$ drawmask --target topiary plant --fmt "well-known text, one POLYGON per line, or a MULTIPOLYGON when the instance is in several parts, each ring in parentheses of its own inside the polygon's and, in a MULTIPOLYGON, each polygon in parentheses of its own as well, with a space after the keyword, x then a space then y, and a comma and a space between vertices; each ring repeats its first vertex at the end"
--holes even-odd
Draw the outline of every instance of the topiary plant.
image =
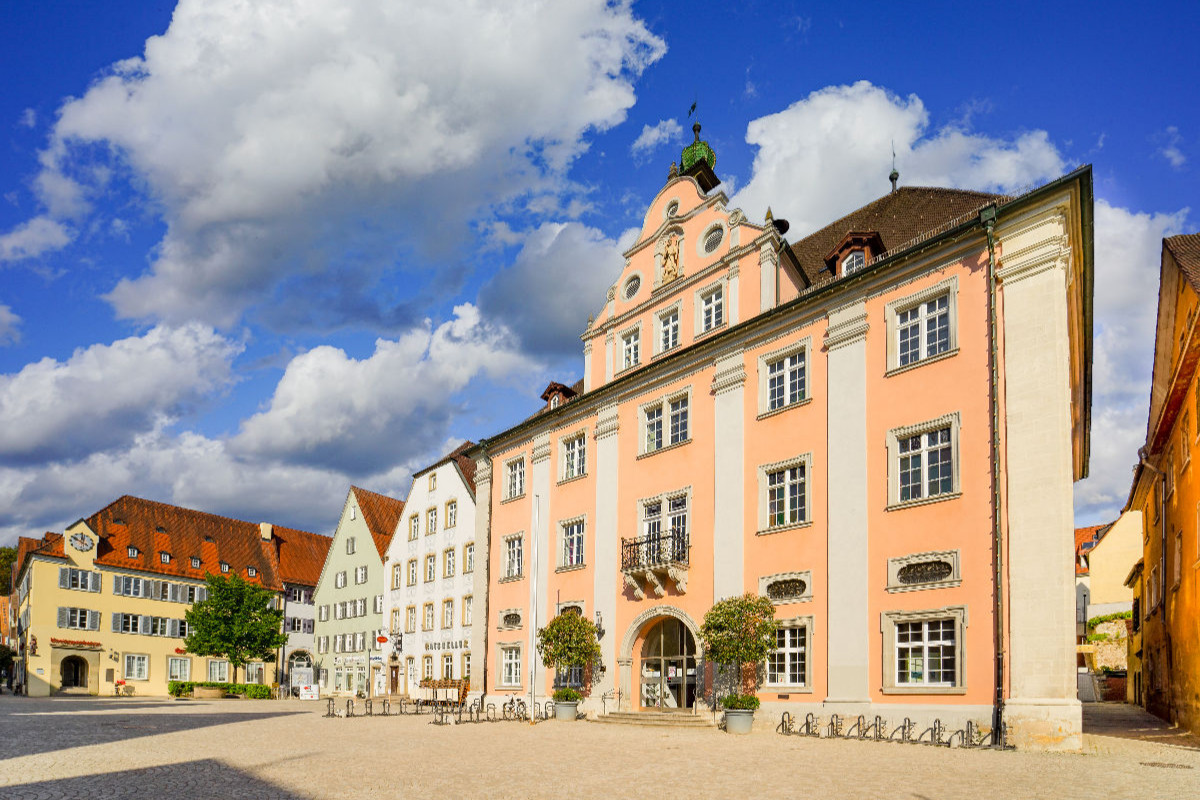
POLYGON ((734 665, 739 671, 740 692, 728 695, 720 701, 725 708, 754 709, 760 704, 755 694, 757 686, 757 667, 776 646, 775 608, 770 599, 750 593, 740 596, 727 598, 714 604, 706 614, 700 632, 707 659, 717 663, 734 665))
MULTIPOLYGON (((588 619, 577 613, 569 611, 558 615, 537 633, 537 648, 544 666, 549 669, 581 668, 585 671, 600 659, 601 654, 595 625, 588 619)), ((578 692, 573 690, 578 696, 575 701, 583 696, 578 692)), ((561 701, 556 691, 554 700, 561 701)))

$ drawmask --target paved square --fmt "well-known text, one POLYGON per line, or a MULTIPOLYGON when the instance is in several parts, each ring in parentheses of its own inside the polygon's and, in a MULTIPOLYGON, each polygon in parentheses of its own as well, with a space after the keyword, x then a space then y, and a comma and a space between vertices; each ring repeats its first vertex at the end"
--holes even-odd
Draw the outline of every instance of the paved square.
POLYGON ((227 700, 210 702, 120 699, 27 699, 0 696, 0 799, 9 800, 72 798, 285 798, 290 799, 513 797, 692 797, 1049 798, 1200 798, 1200 751, 1194 738, 1176 735, 1140 710, 1119 706, 1089 707, 1086 727, 1104 732, 1086 735, 1084 755, 976 751, 866 742, 816 740, 762 733, 737 738, 712 730, 681 730, 551 722, 536 724, 506 722, 446 727, 430 725, 430 717, 323 718, 324 702, 227 700))

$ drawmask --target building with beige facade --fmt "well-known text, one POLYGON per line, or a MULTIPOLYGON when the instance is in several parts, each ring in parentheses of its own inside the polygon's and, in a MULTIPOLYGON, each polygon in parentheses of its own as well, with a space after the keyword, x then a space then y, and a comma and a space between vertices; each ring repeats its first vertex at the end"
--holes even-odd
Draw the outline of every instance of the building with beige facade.
POLYGON ((1079 749, 1082 711, 1076 696, 1072 485, 1088 471, 1091 379, 1092 189, 1088 167, 1019 196, 896 185, 890 193, 792 242, 781 219, 751 220, 718 189, 714 152, 697 136, 652 203, 614 283, 583 331, 583 385, 550 384, 539 413, 477 446, 476 595, 488 597, 475 616, 472 681, 492 695, 546 696, 555 684, 583 682, 590 714, 604 708, 692 713, 715 704, 723 690, 699 643, 699 624, 715 600, 751 591, 772 598, 777 610, 777 648, 764 666, 757 725, 775 727, 782 713, 882 717, 886 723, 1007 724, 1010 740, 1025 748, 1079 749), (587 674, 547 674, 536 660, 536 631, 557 613, 582 612, 603 628, 601 662, 587 674))
POLYGON ((126 694, 166 696, 169 680, 273 683, 272 665, 253 661, 236 677, 227 659, 190 655, 183 646, 187 634, 186 611, 207 595, 207 575, 235 576, 280 593, 278 539, 291 540, 310 535, 266 523, 251 523, 124 495, 98 512, 67 527, 63 533, 49 532, 39 539, 20 538, 14 575, 18 647, 18 678, 29 695, 45 696, 62 692, 98 695, 126 694))

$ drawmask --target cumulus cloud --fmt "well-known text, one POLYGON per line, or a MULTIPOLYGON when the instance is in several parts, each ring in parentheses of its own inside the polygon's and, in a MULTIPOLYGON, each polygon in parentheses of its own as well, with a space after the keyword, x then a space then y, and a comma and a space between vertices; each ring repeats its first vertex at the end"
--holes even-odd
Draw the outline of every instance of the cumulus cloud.
POLYGON ((512 265, 498 272, 480 292, 478 305, 488 318, 505 325, 519 337, 523 349, 535 355, 549 357, 580 356, 583 347, 579 337, 583 332, 589 313, 594 313, 603 305, 608 287, 617 279, 624 264, 621 244, 607 237, 597 229, 572 222, 543 224, 528 235, 512 265))
POLYGON ((531 370, 533 364, 518 353, 513 335, 482 320, 476 307, 466 304, 456 307, 454 318, 435 327, 429 323, 395 340, 379 339, 371 356, 356 360, 339 348, 320 346, 291 360, 266 409, 246 420, 231 444, 232 452, 361 474, 386 469, 395 464, 400 452, 425 452, 441 442, 455 416, 463 410, 453 397, 479 375, 500 379, 531 370))
POLYGON ((20 260, 37 257, 47 252, 59 249, 72 240, 72 234, 63 224, 46 216, 37 216, 23 223, 7 233, 0 236, 0 262, 20 260))
POLYGON ((757 148, 750 181, 732 197, 732 205, 742 207, 751 218, 762 218, 768 206, 791 223, 794 237, 805 235, 887 192, 893 142, 902 185, 932 185, 987 190, 1008 190, 1061 175, 1067 163, 1045 131, 1034 130, 1003 139, 972 132, 961 123, 930 130, 928 111, 917 95, 901 97, 863 80, 850 86, 832 86, 814 92, 780 112, 754 120, 748 125, 746 141, 757 148))
POLYGON ((1186 231, 1188 209, 1170 213, 1140 213, 1113 206, 1100 199, 1095 206, 1095 261, 1092 452, 1090 477, 1076 486, 1077 521, 1083 525, 1113 520, 1127 499, 1138 447, 1145 443, 1156 319, 1162 238, 1186 231))
POLYGON ((1183 168, 1187 161, 1187 157, 1180 148, 1182 141, 1178 128, 1170 125, 1158 138, 1162 143, 1156 153, 1164 158, 1174 169, 1178 170, 1183 168))
POLYGON ((673 118, 661 120, 653 126, 645 124, 641 132, 631 145, 630 151, 635 159, 644 159, 654 152, 661 145, 680 141, 682 137, 682 126, 673 118))
POLYGON ((48 358, 29 364, 15 374, 0 375, 0 465, 18 465, 84 458, 94 453, 129 444, 138 435, 180 415, 232 382, 231 363, 242 347, 195 323, 177 328, 158 326, 139 336, 78 349, 65 362, 48 358))
POLYGON ((14 313, 9 306, 0 303, 0 346, 12 344, 20 340, 20 335, 19 326, 21 322, 21 317, 14 313))
MULTIPOLYGON (((43 156, 43 202, 62 202, 73 185, 100 192, 110 175, 86 168, 101 153, 116 153, 107 164, 146 192, 167 226, 147 274, 119 282, 108 298, 122 317, 233 324, 248 307, 270 300, 275 307, 323 303, 304 278, 331 270, 353 273, 366 293, 389 269, 458 247, 471 221, 489 217, 499 208, 530 208, 569 191, 565 170, 587 146, 586 134, 618 124, 635 101, 632 80, 665 52, 665 44, 636 19, 628 4, 594 1, 563 3, 454 1, 433 5, 412 0, 382 4, 220 0, 181 0, 165 33, 147 40, 143 56, 118 63, 82 96, 64 103, 43 156)), ((385 321, 393 311, 385 307, 374 317, 385 321)))

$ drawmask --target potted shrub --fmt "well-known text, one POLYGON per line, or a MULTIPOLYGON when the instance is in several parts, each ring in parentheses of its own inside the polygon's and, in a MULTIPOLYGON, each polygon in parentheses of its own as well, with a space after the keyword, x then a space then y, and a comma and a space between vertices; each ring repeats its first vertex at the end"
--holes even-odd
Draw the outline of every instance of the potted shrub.
MULTIPOLYGON (((590 671, 590 667, 601 657, 595 625, 579 613, 567 612, 558 615, 539 631, 537 647, 543 664, 547 669, 566 670, 579 667, 586 676, 590 671)), ((556 690, 553 695, 557 720, 576 720, 578 712, 578 705, 584 695, 578 690, 567 686, 556 690)))
POLYGON ((769 599, 750 593, 737 597, 732 597, 719 601, 706 613, 700 633, 707 659, 717 664, 728 665, 734 669, 735 691, 725 695, 720 701, 725 711, 726 732, 740 734, 749 733, 752 729, 754 713, 759 706, 759 700, 755 694, 758 683, 758 666, 776 646, 776 628, 774 605, 769 599))

